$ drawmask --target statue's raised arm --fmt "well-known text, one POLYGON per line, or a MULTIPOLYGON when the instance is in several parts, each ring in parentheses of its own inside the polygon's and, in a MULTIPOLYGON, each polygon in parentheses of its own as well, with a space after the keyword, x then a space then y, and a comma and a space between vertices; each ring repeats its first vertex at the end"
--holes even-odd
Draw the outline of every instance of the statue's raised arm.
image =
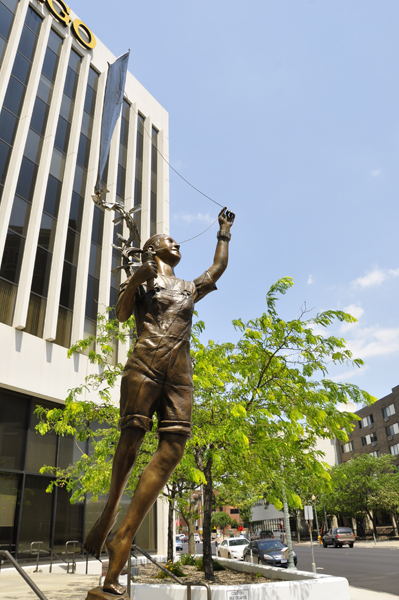
POLYGON ((235 214, 228 210, 225 206, 220 212, 218 218, 220 228, 217 235, 218 240, 214 257, 213 265, 209 268, 209 272, 214 282, 218 280, 227 268, 228 260, 228 247, 231 236, 230 230, 235 220, 235 214))

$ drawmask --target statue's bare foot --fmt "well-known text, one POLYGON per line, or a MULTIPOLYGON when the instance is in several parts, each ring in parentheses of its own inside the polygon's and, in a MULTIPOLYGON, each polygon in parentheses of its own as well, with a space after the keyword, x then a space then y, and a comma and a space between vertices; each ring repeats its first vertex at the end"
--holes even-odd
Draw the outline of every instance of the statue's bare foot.
POLYGON ((114 577, 111 570, 116 549, 115 549, 113 541, 115 536, 115 533, 107 538, 106 545, 107 552, 109 556, 109 566, 107 574, 105 578, 103 587, 103 591, 111 593, 117 595, 123 595, 127 589, 124 586, 120 585, 118 581, 119 573, 114 577))
POLYGON ((103 513, 98 519, 88 534, 84 543, 84 549, 90 554, 94 555, 97 559, 99 558, 105 541, 115 522, 118 514, 109 516, 103 513))
POLYGON ((126 591, 126 587, 123 586, 118 583, 110 583, 106 585, 104 581, 103 591, 116 595, 122 596, 126 591))

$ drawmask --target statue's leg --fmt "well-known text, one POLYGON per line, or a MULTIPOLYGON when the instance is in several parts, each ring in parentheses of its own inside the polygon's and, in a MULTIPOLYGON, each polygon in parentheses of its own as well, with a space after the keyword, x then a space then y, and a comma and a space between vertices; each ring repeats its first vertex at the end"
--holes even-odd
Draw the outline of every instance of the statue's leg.
POLYGON ((181 460, 186 442, 187 436, 177 434, 161 433, 158 449, 144 471, 136 489, 127 513, 116 533, 107 539, 106 545, 109 556, 109 567, 104 583, 103 590, 109 592, 121 595, 126 589, 118 583, 119 575, 127 560, 133 539, 145 516, 154 503, 169 479, 173 471, 181 460))
POLYGON ((139 450, 145 434, 143 429, 136 427, 129 427, 122 430, 113 461, 111 481, 109 496, 107 502, 101 515, 92 528, 86 538, 84 545, 85 550, 98 558, 100 555, 104 542, 112 528, 118 514, 119 503, 124 490, 131 474, 139 450))

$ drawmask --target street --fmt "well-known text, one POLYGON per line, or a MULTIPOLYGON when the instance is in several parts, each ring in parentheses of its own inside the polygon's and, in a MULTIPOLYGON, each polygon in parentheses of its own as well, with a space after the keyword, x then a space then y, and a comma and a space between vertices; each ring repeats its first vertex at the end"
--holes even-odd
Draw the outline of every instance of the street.
MULTIPOLYGON (((354 548, 345 547, 336 549, 331 547, 314 546, 315 561, 318 573, 340 576, 347 578, 351 586, 392 594, 399 597, 399 549, 395 548, 388 549, 374 548, 356 548, 356 542, 354 548)), ((293 548, 298 557, 298 568, 307 571, 312 571, 311 546, 294 545, 293 548)))

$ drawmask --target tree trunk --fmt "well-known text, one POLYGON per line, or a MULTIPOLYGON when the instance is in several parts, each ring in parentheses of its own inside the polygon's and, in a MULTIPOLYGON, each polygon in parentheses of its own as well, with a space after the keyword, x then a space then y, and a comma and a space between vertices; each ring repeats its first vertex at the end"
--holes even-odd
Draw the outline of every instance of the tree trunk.
POLYGON ((207 462, 204 472, 206 483, 204 486, 204 505, 203 528, 203 562, 205 574, 205 579, 208 581, 213 581, 214 577, 212 561, 211 536, 212 503, 213 495, 212 472, 212 459, 210 458, 207 462))
POLYGON ((300 543, 300 538, 301 522, 301 512, 298 510, 296 510, 296 514, 297 530, 297 542, 300 543))
POLYGON ((173 533, 174 527, 173 528, 174 522, 173 524, 174 516, 174 510, 175 492, 174 490, 170 492, 168 499, 168 532, 167 555, 167 561, 173 561, 174 549, 174 537, 173 533))

